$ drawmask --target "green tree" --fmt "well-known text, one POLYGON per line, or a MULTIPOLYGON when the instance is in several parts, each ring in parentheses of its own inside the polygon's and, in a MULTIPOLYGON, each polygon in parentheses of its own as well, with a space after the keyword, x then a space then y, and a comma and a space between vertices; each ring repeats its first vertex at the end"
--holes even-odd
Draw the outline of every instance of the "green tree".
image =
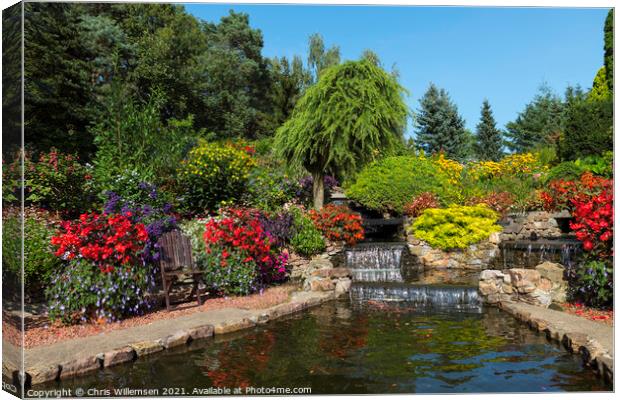
POLYGON ((594 79, 592 87, 587 97, 592 100, 603 100, 611 96, 611 92, 608 84, 608 80, 606 74, 606 70, 605 65, 598 70, 597 74, 594 79))
POLYGON ((432 82, 428 89, 420 101, 420 108, 416 117, 416 132, 417 138, 416 142, 419 147, 426 152, 431 154, 440 152, 444 152, 448 158, 460 160, 465 158, 466 148, 465 150, 466 140, 464 122, 463 118, 458 114, 458 110, 456 106, 451 100, 447 92, 443 89, 438 89, 432 82))
POLYGON ((539 90, 539 92, 531 102, 527 104, 524 110, 520 113, 514 121, 510 122, 506 125, 506 131, 505 135, 507 139, 505 143, 509 149, 518 152, 526 152, 545 145, 554 144, 557 140, 562 130, 564 107, 562 100, 556 95, 552 93, 549 87, 542 85, 539 90))
POLYGON ((208 130, 215 132, 221 137, 236 137, 257 138, 272 133, 274 128, 273 123, 269 116, 271 105, 269 100, 271 83, 267 60, 262 57, 263 38, 261 31, 250 27, 248 14, 231 12, 222 18, 219 24, 205 23, 202 29, 206 32, 208 46, 200 61, 202 69, 202 83, 199 88, 204 97, 205 107, 196 122, 208 130))
POLYGON ((333 46, 326 50, 323 38, 320 34, 316 33, 309 37, 309 46, 308 65, 313 74, 314 82, 318 81, 321 75, 322 71, 331 66, 338 65, 340 62, 340 50, 338 46, 333 46))
POLYGON ((288 119, 295 105, 306 89, 310 84, 312 80, 312 74, 304 67, 303 62, 299 56, 295 56, 291 62, 285 57, 280 58, 276 57, 270 60, 270 69, 272 76, 272 91, 273 117, 279 127, 287 118, 288 119))
POLYGON ((293 164, 302 166, 314 176, 313 196, 315 209, 322 208, 324 195, 323 178, 328 173, 336 173, 341 176, 354 172, 364 164, 374 159, 381 153, 389 152, 402 143, 408 112, 403 99, 404 89, 385 71, 368 61, 350 61, 325 71, 315 86, 310 87, 296 105, 291 117, 276 133, 275 146, 279 155, 293 164))
POLYGON ((32 144, 42 151, 55 146, 65 152, 78 152, 83 157, 93 153, 92 137, 87 130, 89 123, 89 107, 94 98, 93 84, 90 65, 87 60, 88 51, 83 40, 80 29, 80 9, 69 3, 25 3, 24 31, 25 117, 25 141, 32 144))
POLYGON ((606 18, 604 29, 604 65, 606 72, 607 83, 610 91, 613 93, 613 82, 614 74, 613 76, 614 66, 614 50, 613 46, 614 40, 614 9, 610 9, 606 18))
POLYGON ((476 143, 475 148, 476 154, 479 160, 489 160, 498 161, 502 156, 502 132, 496 128, 496 123, 489 102, 485 98, 481 110, 481 116, 480 121, 476 128, 476 143))
POLYGON ((557 154, 562 161, 579 159, 589 155, 599 155, 607 151, 613 150, 613 99, 610 97, 602 99, 592 99, 579 88, 568 87, 565 104, 566 112, 563 134, 557 145, 557 154))

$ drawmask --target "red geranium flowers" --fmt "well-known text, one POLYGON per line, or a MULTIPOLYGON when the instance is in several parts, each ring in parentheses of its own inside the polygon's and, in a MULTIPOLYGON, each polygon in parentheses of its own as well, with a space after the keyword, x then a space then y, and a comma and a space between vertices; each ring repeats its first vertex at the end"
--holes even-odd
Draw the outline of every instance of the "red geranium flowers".
POLYGON ((206 246, 206 251, 210 254, 213 249, 222 249, 220 264, 222 268, 228 266, 228 261, 232 254, 240 252, 243 254, 243 262, 256 262, 263 284, 283 279, 286 274, 286 255, 278 253, 271 237, 267 234, 262 226, 257 214, 253 210, 237 209, 225 209, 221 219, 211 219, 206 224, 203 236, 206 246))
POLYGON ((351 211, 348 207, 330 204, 319 211, 313 210, 310 211, 310 216, 316 226, 329 240, 338 241, 344 241, 351 246, 364 239, 364 230, 362 226, 362 220, 360 214, 351 211))
POLYGON ((60 232, 50 240, 57 249, 54 255, 70 259, 80 256, 95 263, 103 273, 113 272, 117 266, 130 266, 139 262, 139 255, 143 251, 148 235, 144 225, 140 223, 134 224, 130 219, 132 213, 107 215, 94 213, 82 214, 78 221, 62 221, 60 232))

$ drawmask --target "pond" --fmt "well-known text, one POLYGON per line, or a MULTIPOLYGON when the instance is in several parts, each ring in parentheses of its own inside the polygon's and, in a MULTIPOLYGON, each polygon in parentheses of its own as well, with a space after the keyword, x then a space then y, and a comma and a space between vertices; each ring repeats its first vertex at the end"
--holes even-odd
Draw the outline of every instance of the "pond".
POLYGON ((507 314, 495 308, 456 309, 452 308, 421 307, 408 302, 356 301, 343 300, 330 302, 316 308, 245 331, 194 342, 190 346, 159 353, 89 375, 35 386, 34 389, 75 388, 95 388, 101 390, 158 388, 160 396, 165 388, 178 388, 177 395, 205 394, 210 387, 231 388, 243 387, 311 388, 311 394, 535 392, 576 391, 610 391, 612 387, 603 382, 588 368, 583 366, 580 358, 567 352, 541 335, 532 331, 507 314))

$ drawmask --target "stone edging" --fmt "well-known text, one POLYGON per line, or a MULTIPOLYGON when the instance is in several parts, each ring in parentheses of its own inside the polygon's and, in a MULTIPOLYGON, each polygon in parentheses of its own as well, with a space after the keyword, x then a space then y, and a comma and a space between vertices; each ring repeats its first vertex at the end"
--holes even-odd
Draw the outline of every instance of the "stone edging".
MULTIPOLYGON (((254 310, 253 315, 247 318, 226 320, 213 325, 209 324, 202 325, 187 329, 181 330, 155 340, 138 341, 125 346, 92 356, 72 360, 56 365, 37 365, 26 370, 26 386, 88 373, 100 369, 132 361, 139 357, 162 351, 169 348, 186 345, 192 341, 208 338, 214 335, 224 334, 250 328, 321 304, 337 298, 333 291, 298 301, 293 300, 262 310, 254 310)), ((17 379, 17 371, 13 371, 13 380, 17 379)))
POLYGON ((563 345, 565 349, 573 353, 581 354, 584 362, 607 381, 613 383, 613 358, 604 347, 596 340, 584 333, 567 331, 566 329, 555 326, 553 323, 541 318, 536 317, 524 310, 520 310, 517 304, 510 302, 500 302, 497 307, 507 312, 518 320, 527 324, 532 329, 545 334, 547 338, 563 345))

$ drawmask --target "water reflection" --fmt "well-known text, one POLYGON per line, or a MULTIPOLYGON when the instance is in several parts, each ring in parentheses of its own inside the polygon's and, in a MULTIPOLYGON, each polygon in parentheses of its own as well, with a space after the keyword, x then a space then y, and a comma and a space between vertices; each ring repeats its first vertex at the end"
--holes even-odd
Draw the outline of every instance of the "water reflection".
POLYGON ((85 377, 39 386, 92 387, 183 387, 189 395, 193 387, 312 387, 312 394, 346 393, 451 393, 572 391, 611 390, 588 369, 583 367, 579 358, 567 353, 498 310, 492 309, 479 313, 424 309, 401 303, 371 302, 365 305, 353 305, 348 302, 338 302, 325 305, 288 319, 274 322, 246 332, 193 343, 190 347, 162 353, 85 377))

